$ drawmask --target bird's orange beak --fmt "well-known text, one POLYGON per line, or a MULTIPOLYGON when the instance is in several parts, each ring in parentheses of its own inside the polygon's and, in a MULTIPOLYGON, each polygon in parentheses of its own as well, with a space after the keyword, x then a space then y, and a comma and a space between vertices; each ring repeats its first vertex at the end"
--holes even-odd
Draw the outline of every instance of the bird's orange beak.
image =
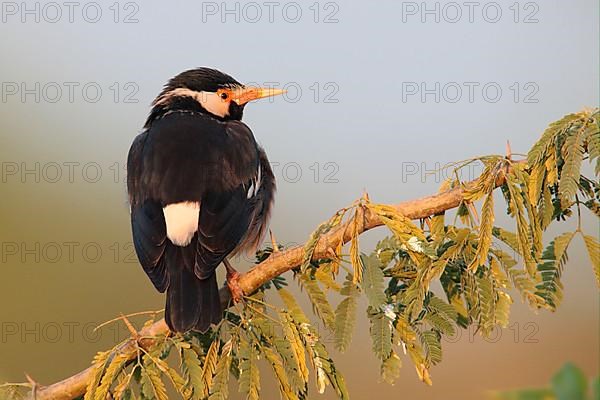
POLYGON ((283 94, 287 92, 286 90, 271 88, 251 87, 245 87, 238 89, 234 89, 232 92, 232 100, 239 105, 247 104, 247 102, 263 98, 276 96, 283 94))

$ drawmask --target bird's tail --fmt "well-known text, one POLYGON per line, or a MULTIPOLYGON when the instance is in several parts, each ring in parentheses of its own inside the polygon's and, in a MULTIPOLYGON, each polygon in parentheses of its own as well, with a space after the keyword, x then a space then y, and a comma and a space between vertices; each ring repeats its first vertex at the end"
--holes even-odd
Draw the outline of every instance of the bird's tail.
POLYGON ((206 332, 212 323, 216 324, 221 321, 223 313, 220 302, 219 291, 215 272, 204 279, 200 279, 195 275, 193 267, 183 261, 187 248, 171 246, 170 251, 176 254, 167 254, 166 262, 172 263, 166 268, 169 273, 169 282, 166 299, 165 316, 166 323, 173 332, 185 332, 193 329, 202 332, 206 332))

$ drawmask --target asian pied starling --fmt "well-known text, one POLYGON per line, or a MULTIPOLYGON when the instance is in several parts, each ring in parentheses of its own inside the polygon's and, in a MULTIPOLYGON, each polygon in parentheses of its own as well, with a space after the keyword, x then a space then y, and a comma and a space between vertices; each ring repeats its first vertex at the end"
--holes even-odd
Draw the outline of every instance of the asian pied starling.
POLYGON ((223 262, 227 270, 227 284, 235 302, 243 295, 238 283, 239 275, 226 258, 241 251, 252 252, 261 241, 266 230, 275 191, 275 179, 265 152, 256 142, 251 129, 241 121, 245 105, 250 101, 285 93, 281 90, 244 86, 230 76, 213 69, 199 68, 181 73, 169 81, 154 102, 143 132, 136 137, 129 151, 127 165, 127 186, 131 210, 131 221, 134 246, 141 265, 158 291, 166 293, 165 321, 171 330, 177 332, 195 330, 203 332, 221 320, 223 315, 215 269, 223 262))

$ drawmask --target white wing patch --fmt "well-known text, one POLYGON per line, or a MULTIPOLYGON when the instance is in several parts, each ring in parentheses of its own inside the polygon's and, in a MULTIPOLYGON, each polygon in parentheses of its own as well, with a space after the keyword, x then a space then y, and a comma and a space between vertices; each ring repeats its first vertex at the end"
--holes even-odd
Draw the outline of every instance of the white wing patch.
POLYGON ((167 236, 171 241, 174 244, 178 246, 187 246, 191 241, 198 228, 198 221, 199 217, 200 203, 196 202, 183 202, 166 205, 163 209, 163 213, 165 218, 167 231, 167 236))
POLYGON ((261 173, 261 167, 260 163, 259 163, 256 177, 252 182, 247 192, 247 199, 249 199, 257 194, 258 191, 260 187, 262 178, 261 173))

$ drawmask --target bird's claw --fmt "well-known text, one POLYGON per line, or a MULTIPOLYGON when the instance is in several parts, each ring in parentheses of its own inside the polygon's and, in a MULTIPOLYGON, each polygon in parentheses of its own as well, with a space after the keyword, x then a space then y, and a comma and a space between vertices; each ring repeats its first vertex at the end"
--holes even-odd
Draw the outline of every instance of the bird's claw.
POLYGON ((238 303, 242 300, 243 296, 243 291, 240 286, 239 283, 240 274, 237 272, 228 272, 226 278, 228 287, 230 291, 234 303, 238 303))

